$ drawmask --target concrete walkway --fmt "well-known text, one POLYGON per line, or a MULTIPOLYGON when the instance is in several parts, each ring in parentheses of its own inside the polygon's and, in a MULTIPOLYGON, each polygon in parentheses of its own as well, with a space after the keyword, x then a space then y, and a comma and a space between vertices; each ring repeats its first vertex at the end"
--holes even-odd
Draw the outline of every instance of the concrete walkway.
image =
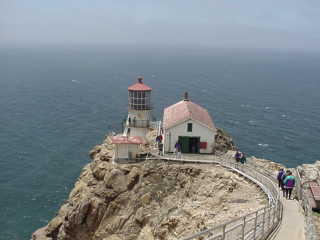
POLYGON ((272 239, 277 240, 305 240, 305 224, 303 212, 302 208, 296 200, 288 200, 284 198, 282 198, 283 208, 284 206, 283 214, 283 218, 280 227, 275 235, 272 239))

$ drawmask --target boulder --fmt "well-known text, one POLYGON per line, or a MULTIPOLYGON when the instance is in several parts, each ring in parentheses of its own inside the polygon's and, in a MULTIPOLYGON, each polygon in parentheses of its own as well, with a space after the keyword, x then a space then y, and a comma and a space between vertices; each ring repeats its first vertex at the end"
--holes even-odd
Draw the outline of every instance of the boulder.
POLYGON ((100 153, 101 149, 102 149, 101 145, 96 145, 89 153, 90 158, 93 160, 98 153, 100 153))

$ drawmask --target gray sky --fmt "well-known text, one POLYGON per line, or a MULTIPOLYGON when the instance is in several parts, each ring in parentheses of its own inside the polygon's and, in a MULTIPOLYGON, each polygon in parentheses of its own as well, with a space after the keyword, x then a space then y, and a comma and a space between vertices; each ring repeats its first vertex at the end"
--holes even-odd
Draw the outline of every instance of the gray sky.
POLYGON ((320 49, 320 0, 192 0, 82 0, 0 0, 0 44, 7 45, 22 45, 53 44, 62 45, 78 44, 111 45, 115 44, 137 45, 208 46, 212 47, 257 48, 269 48, 320 49))

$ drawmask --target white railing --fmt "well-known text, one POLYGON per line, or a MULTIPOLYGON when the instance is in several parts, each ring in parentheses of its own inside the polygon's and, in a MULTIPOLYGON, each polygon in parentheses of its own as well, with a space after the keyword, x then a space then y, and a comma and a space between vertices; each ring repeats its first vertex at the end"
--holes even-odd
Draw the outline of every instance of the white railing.
POLYGON ((228 168, 240 174, 256 184, 262 189, 268 197, 269 201, 267 205, 261 209, 217 226, 209 227, 205 230, 183 238, 180 240, 194 240, 198 239, 209 240, 255 240, 266 239, 281 222, 283 207, 280 198, 280 192, 273 179, 272 179, 265 174, 244 164, 234 162, 234 161, 220 157, 213 160, 182 159, 170 158, 159 156, 156 157, 171 161, 205 163, 216 163, 228 168))

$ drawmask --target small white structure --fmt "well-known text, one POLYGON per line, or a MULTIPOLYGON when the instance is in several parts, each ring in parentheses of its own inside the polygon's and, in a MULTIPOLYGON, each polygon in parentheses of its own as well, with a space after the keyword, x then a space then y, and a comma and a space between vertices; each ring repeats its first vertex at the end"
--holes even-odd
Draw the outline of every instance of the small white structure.
POLYGON ((177 103, 168 107, 164 110, 163 123, 163 129, 164 151, 167 152, 174 152, 176 142, 179 141, 181 145, 181 149, 182 153, 212 153, 215 140, 215 137, 217 130, 210 115, 206 109, 188 99, 188 93, 185 93, 184 99, 177 103))
POLYGON ((151 122, 152 118, 151 113, 152 109, 151 104, 151 94, 152 88, 151 88, 143 83, 143 78, 138 76, 138 82, 128 88, 128 115, 126 120, 124 124, 124 131, 123 136, 138 136, 145 137, 149 129, 151 122))
POLYGON ((111 137, 111 141, 115 148, 114 149, 114 154, 113 159, 115 162, 119 162, 123 161, 126 162, 131 161, 135 161, 139 159, 139 155, 141 152, 141 145, 146 143, 142 137, 136 136, 131 137, 121 136, 117 136, 111 137))

